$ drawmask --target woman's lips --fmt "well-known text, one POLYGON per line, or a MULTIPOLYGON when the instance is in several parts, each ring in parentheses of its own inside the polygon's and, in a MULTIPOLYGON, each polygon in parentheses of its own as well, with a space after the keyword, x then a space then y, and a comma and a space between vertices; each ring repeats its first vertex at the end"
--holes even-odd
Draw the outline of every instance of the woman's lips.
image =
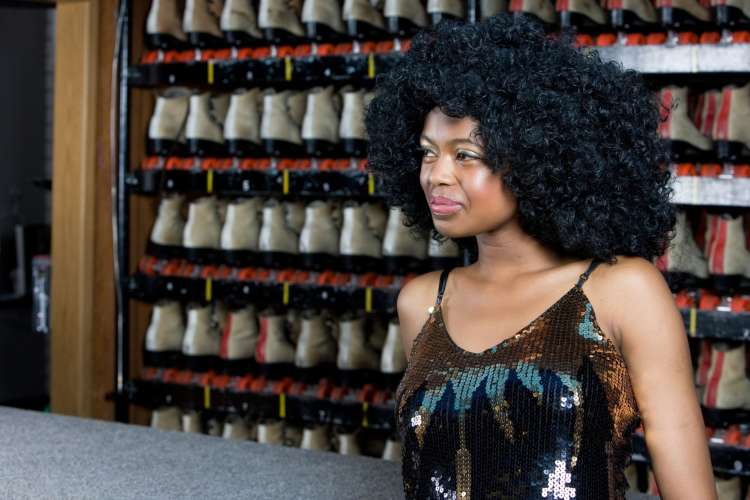
POLYGON ((449 215, 458 212, 462 208, 461 204, 455 201, 448 198, 442 197, 435 197, 430 200, 429 205, 430 209, 433 214, 440 215, 449 215))

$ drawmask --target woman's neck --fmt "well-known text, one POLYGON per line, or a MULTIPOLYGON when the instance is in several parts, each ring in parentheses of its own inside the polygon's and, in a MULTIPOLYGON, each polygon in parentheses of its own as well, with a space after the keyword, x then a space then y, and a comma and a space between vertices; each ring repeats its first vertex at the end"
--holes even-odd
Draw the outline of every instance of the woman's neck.
POLYGON ((577 260, 563 257, 546 247, 523 231, 515 220, 495 230, 477 235, 478 260, 470 266, 482 280, 510 283, 521 274, 533 273, 557 267, 577 260))

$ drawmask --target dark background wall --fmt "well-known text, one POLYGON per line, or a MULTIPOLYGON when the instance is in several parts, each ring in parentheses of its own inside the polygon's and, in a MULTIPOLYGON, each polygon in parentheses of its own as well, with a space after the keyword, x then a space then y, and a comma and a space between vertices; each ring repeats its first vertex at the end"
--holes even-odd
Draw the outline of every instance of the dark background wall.
MULTIPOLYGON (((51 217, 50 191, 40 187, 33 182, 51 178, 52 94, 54 59, 54 9, 0 0, 0 136, 0 298, 0 368, 0 404, 42 409, 48 399, 48 336, 32 332, 31 303, 29 295, 20 299, 9 300, 13 290, 10 273, 16 266, 14 238, 14 225, 28 225, 49 224, 51 217)), ((33 253, 44 247, 31 244, 29 251, 33 253)))

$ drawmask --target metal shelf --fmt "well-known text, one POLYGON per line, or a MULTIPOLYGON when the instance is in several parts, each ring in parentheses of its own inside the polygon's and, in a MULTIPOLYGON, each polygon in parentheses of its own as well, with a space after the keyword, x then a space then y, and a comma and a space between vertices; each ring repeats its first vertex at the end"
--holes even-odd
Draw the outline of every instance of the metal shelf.
MULTIPOLYGON (((375 75, 389 70, 402 56, 402 52, 395 51, 388 53, 354 53, 343 55, 336 55, 292 57, 270 57, 262 59, 237 59, 141 64, 128 67, 128 82, 130 86, 143 88, 180 85, 195 87, 214 86, 229 89, 244 86, 251 80, 257 87, 283 84, 308 86, 313 84, 358 81, 362 84, 372 83, 375 75)), ((587 50, 596 50, 604 61, 619 61, 626 69, 633 69, 645 75, 694 74, 750 74, 750 44, 695 44, 691 45, 627 46, 591 47, 587 50)))
POLYGON ((715 178, 684 176, 675 177, 673 204, 691 205, 741 207, 750 207, 750 178, 715 178))
POLYGON ((620 62, 625 68, 633 69, 641 73, 658 75, 665 74, 730 73, 750 73, 750 44, 695 44, 670 46, 666 45, 654 46, 620 46, 598 47, 594 48, 600 55, 603 60, 611 60, 620 62))

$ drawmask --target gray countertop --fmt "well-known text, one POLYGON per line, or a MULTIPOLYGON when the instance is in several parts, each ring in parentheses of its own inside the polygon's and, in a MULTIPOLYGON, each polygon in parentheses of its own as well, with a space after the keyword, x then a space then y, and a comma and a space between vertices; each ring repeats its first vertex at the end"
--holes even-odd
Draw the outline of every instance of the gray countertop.
POLYGON ((0 407, 0 498, 91 499, 243 498, 286 499, 403 499, 400 464, 366 456, 345 456, 330 452, 322 452, 261 444, 253 441, 239 442, 209 436, 157 430, 146 427, 71 417, 0 407))

